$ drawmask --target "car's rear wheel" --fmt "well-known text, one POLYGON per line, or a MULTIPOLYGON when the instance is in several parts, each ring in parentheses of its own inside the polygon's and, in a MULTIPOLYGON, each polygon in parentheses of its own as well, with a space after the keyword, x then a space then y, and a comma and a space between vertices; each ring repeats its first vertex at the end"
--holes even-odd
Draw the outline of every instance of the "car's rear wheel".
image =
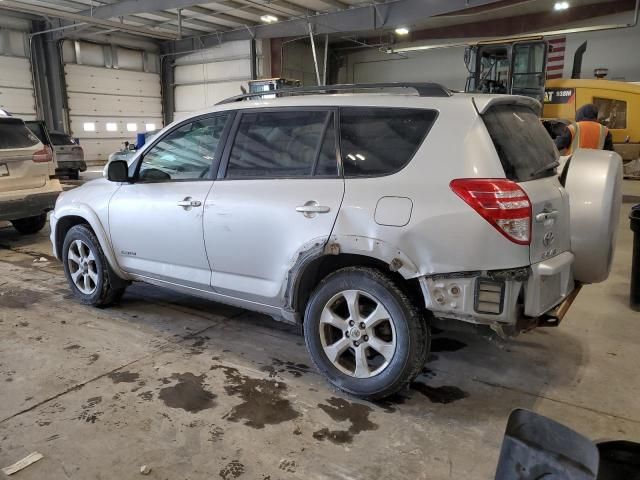
POLYGON ((112 275, 103 251, 97 238, 90 228, 84 225, 76 225, 70 229, 65 238, 62 252, 65 274, 73 294, 81 303, 94 306, 107 306, 118 300, 124 292, 124 287, 114 287, 112 283, 112 275))
POLYGON ((19 219, 11 221, 12 224, 17 231, 22 234, 34 234, 38 232, 43 229, 47 221, 47 216, 46 212, 36 216, 19 219))
POLYGON ((415 378, 425 363, 429 351, 430 337, 426 321, 407 296, 391 278, 376 269, 352 267, 339 270, 325 278, 313 294, 307 306, 304 323, 304 330, 307 347, 316 366, 334 386, 350 394, 369 399, 380 399, 399 391, 415 378))

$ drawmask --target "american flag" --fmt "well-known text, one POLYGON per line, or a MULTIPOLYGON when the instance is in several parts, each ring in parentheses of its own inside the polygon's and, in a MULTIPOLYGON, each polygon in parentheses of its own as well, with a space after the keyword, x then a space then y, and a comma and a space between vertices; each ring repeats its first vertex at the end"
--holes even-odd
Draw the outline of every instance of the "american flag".
POLYGON ((547 73, 546 78, 551 79, 562 78, 563 76, 564 63, 566 43, 566 37, 559 37, 548 40, 549 46, 549 50, 547 60, 547 73))

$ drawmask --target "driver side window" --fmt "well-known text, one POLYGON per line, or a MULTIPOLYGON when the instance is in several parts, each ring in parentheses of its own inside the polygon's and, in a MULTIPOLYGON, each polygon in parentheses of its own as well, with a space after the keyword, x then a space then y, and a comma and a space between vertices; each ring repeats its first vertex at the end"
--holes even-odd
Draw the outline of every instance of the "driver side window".
POLYGON ((183 125, 170 133, 146 152, 142 158, 138 177, 140 181, 152 182, 159 181, 178 181, 207 179, 214 160, 229 114, 225 114, 207 118, 200 119, 183 125))

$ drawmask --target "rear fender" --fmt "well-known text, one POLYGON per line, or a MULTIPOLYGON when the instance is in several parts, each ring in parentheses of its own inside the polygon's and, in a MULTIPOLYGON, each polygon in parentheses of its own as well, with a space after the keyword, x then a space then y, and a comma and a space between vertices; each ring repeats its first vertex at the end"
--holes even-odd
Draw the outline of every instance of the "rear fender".
POLYGON ((332 235, 329 240, 325 249, 326 253, 333 254, 344 253, 362 255, 374 258, 388 264, 391 270, 399 273, 403 278, 408 279, 417 277, 419 273, 418 269, 414 262, 401 250, 395 246, 383 240, 369 237, 350 235, 332 235))

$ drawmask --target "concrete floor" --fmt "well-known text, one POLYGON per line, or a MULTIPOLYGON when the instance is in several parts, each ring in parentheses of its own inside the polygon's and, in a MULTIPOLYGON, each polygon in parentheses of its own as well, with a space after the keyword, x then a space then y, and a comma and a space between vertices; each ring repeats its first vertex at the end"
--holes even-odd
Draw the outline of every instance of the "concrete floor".
POLYGON ((328 386, 310 366, 303 340, 296 330, 259 315, 141 285, 131 286, 118 307, 101 310, 81 306, 71 299, 60 264, 46 255, 50 250, 46 232, 30 238, 21 237, 9 227, 0 228, 0 436, 0 468, 8 465, 37 450, 44 458, 14 476, 18 479, 136 479, 143 464, 153 469, 147 478, 162 479, 445 479, 492 479, 507 417, 513 407, 529 408, 558 420, 594 439, 640 439, 640 377, 637 373, 640 338, 640 316, 627 308, 632 236, 626 218, 630 204, 623 205, 613 274, 606 283, 585 287, 559 329, 538 329, 505 344, 486 333, 447 331, 435 335, 432 356, 414 387, 390 402, 374 404, 345 397, 328 386))

